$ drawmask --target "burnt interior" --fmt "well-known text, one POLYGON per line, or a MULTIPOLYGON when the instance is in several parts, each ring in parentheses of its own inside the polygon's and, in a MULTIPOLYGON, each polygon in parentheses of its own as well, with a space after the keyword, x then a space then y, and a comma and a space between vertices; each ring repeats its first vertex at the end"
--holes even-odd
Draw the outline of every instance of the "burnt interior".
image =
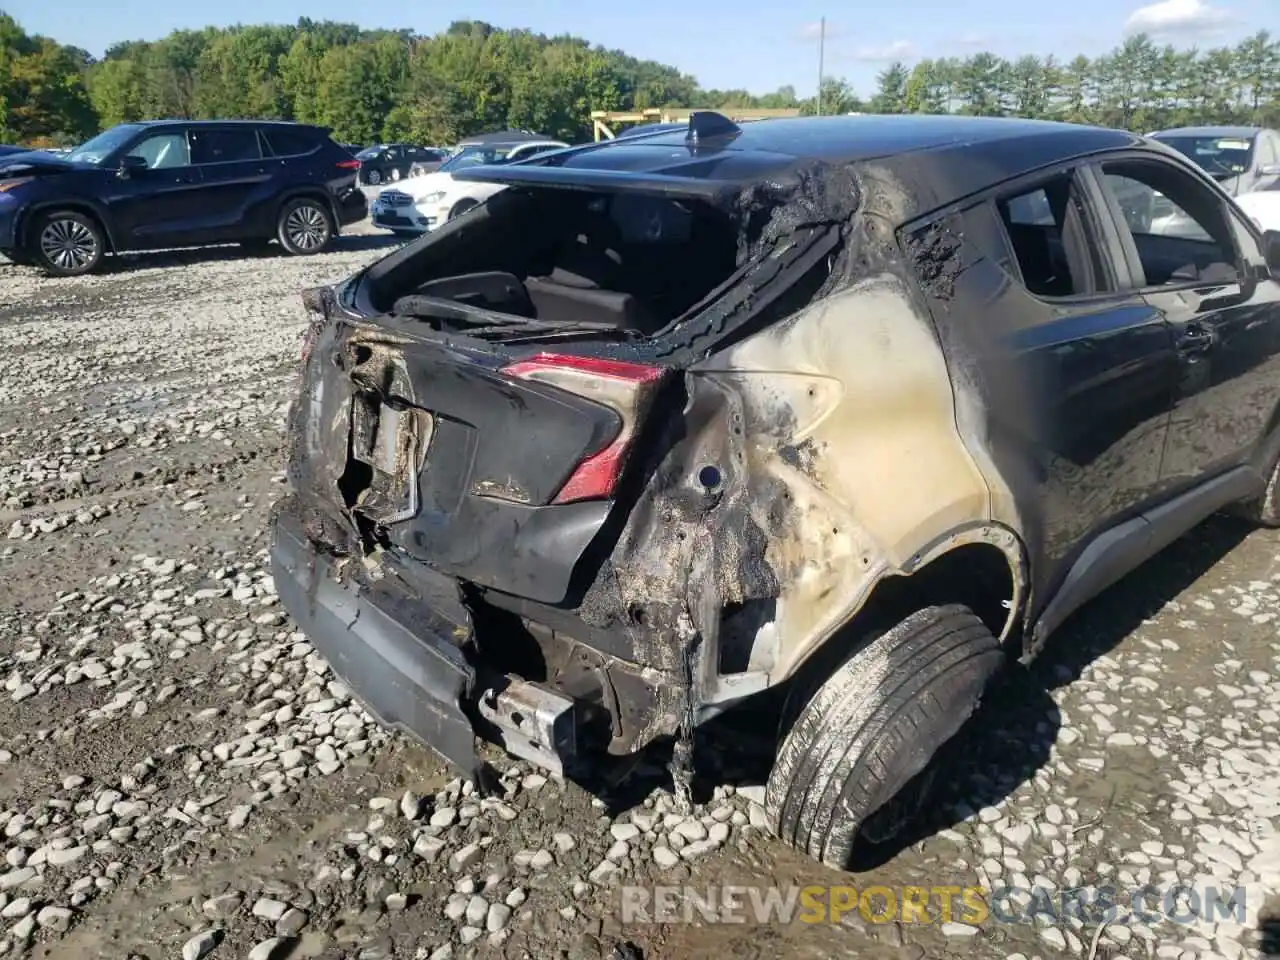
POLYGON ((460 316, 447 307, 452 304, 542 323, 584 325, 648 335, 655 332, 705 298, 737 269, 738 229, 731 214, 697 200, 622 192, 606 193, 564 190, 512 191, 512 195, 491 206, 457 241, 424 250, 419 266, 379 294, 380 307, 394 313, 408 314, 443 325, 460 316))

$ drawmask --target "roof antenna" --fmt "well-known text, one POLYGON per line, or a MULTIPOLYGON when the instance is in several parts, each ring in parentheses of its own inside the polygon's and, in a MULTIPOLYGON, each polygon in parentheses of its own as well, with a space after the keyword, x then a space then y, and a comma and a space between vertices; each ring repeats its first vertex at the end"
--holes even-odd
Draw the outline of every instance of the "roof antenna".
POLYGON ((696 144, 702 140, 720 137, 732 137, 741 133, 741 128, 730 119, 715 111, 695 111, 690 113, 688 131, 686 135, 686 141, 691 144, 696 144))

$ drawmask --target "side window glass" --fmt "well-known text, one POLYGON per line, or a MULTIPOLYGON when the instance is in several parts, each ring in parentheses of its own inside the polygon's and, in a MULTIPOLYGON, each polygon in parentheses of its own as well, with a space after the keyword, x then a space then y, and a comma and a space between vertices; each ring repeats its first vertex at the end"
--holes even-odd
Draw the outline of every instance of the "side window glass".
POLYGON ((1019 225, 1054 226, 1055 222, 1045 190, 1040 187, 1032 191, 1009 199, 1006 204, 1008 213, 1008 223, 1019 225))
POLYGON ((147 138, 130 148, 129 155, 141 157, 145 160, 149 169, 164 169, 188 166, 191 162, 187 138, 185 132, 177 131, 154 135, 147 138))
POLYGON ((286 157, 303 155, 311 152, 315 146, 314 141, 298 131, 286 129, 272 129, 260 131, 270 153, 277 157, 286 157))
POLYGON ((196 164, 218 163, 244 161, 261 159, 261 153, 256 132, 253 128, 207 128, 194 130, 191 135, 192 145, 192 162, 196 164))
POLYGON ((1122 209, 1123 221, 1132 237, 1145 277, 1145 286, 1160 286, 1200 281, 1216 282, 1236 275, 1234 234, 1226 218, 1224 206, 1216 194, 1191 176, 1171 165, 1157 161, 1116 161, 1102 165, 1104 185, 1122 209))
POLYGON ((1073 173, 1061 173, 1035 186, 997 199, 996 206, 1025 287, 1033 294, 1054 298, 1086 295, 1097 291, 1102 273, 1100 257, 1087 231, 1084 202, 1073 173))

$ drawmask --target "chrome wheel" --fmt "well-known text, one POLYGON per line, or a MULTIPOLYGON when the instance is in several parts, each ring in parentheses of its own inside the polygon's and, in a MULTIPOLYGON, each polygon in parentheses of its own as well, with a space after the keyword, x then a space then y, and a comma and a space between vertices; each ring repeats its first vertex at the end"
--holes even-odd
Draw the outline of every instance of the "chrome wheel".
POLYGON ((285 223, 285 232, 292 246, 300 252, 311 252, 319 249, 329 240, 329 226, 327 218, 322 210, 310 204, 303 204, 295 207, 288 213, 285 223))
POLYGON ((367 174, 366 181, 369 185, 377 185, 381 183, 382 178, 380 172, 376 170, 372 170, 367 174))
POLYGON ((400 169, 396 168, 391 171, 391 178, 393 181, 397 181, 401 179, 401 174, 400 169))
POLYGON ((81 271, 92 265, 100 255, 99 239, 91 228, 79 220, 65 217, 52 219, 46 224, 40 235, 39 241, 41 253, 50 265, 62 271, 81 271))

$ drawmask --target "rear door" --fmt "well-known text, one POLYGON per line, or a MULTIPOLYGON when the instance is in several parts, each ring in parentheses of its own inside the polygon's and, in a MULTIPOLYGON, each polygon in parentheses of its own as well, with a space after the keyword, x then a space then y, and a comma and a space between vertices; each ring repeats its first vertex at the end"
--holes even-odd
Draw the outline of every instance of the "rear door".
POLYGON ((1091 537, 1138 511, 1156 495, 1177 367, 1169 324, 1139 293, 1121 288, 1113 234, 1094 179, 1085 166, 1067 167, 1020 179, 940 223, 943 232, 959 239, 960 260, 954 270, 954 289, 943 299, 924 286, 949 355, 965 365, 962 376, 975 378, 983 402, 974 431, 987 439, 976 455, 990 456, 1010 485, 1031 555, 1035 598, 1048 598, 1091 537))
POLYGON ((130 170, 126 175, 107 178, 103 190, 103 200, 111 215, 116 242, 128 249, 149 249, 191 242, 193 236, 197 236, 202 212, 202 180, 200 170, 191 164, 187 127, 165 125, 143 133, 122 153, 143 158, 147 163, 146 170, 130 170))
POLYGON ((253 208, 261 203, 280 161, 264 159, 255 127, 248 125, 194 126, 191 131, 191 157, 203 177, 202 225, 208 241, 237 240, 249 235, 253 208))
POLYGON ((1131 274, 1127 286, 1162 313, 1173 329, 1179 372, 1176 401, 1163 459, 1161 486, 1173 492, 1244 462, 1265 432, 1280 399, 1280 285, 1266 277, 1257 235, 1243 217, 1198 175, 1160 155, 1133 153, 1100 164, 1098 168, 1131 274), (1119 191, 1159 191, 1191 227, 1178 236, 1154 236, 1143 231, 1143 224, 1126 217, 1115 198, 1119 191))

